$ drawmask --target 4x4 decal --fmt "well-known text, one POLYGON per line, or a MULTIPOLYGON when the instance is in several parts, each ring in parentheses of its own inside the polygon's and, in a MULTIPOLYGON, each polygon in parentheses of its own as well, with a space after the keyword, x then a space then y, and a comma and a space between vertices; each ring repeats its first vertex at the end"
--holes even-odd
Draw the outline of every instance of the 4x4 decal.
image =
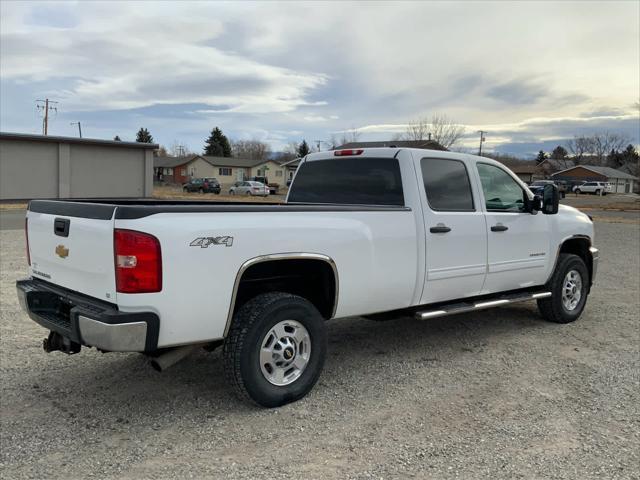
POLYGON ((231 247, 233 244, 233 237, 229 236, 219 236, 217 237, 199 237, 193 240, 190 244, 190 246, 198 246, 202 248, 206 248, 210 245, 224 245, 227 247, 231 247))

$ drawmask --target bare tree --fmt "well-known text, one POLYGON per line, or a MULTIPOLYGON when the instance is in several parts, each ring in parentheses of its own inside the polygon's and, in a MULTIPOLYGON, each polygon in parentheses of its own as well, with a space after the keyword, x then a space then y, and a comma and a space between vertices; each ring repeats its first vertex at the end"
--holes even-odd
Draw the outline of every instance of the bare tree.
POLYGON ((576 136, 566 144, 568 149, 571 154, 575 164, 590 164, 605 165, 610 152, 621 150, 630 140, 628 136, 624 134, 605 132, 600 132, 589 136, 584 135, 576 136))
POLYGON ((458 143, 465 131, 465 127, 457 123, 444 114, 434 114, 430 121, 425 117, 411 121, 408 124, 402 139, 407 140, 434 140, 444 147, 450 149, 458 143))
POLYGON ((605 165, 608 154, 612 151, 622 150, 624 146, 630 142, 630 138, 623 134, 605 132, 603 133, 597 133, 592 136, 593 148, 593 152, 599 165, 605 165))
POLYGON ((269 152, 269 145, 256 139, 252 140, 236 140, 231 142, 232 152, 234 157, 245 158, 259 160, 264 160, 267 156, 269 152))
POLYGON ((158 157, 165 157, 169 156, 167 149, 163 146, 161 144, 157 151, 156 149, 155 155, 158 157))
POLYGON ((328 146, 330 150, 334 150, 340 145, 339 140, 335 134, 331 134, 326 142, 325 142, 328 146))
POLYGON ((428 138, 430 127, 428 120, 425 117, 420 119, 413 120, 408 123, 404 136, 404 140, 424 140, 428 138))
POLYGON ((455 122, 444 114, 434 114, 432 118, 430 127, 431 139, 437 142, 445 148, 449 149, 459 142, 465 131, 465 127, 455 122))
POLYGON ((574 136, 574 138, 566 142, 567 149, 571 153, 572 159, 576 165, 586 163, 588 157, 592 155, 594 150, 593 140, 591 137, 583 136, 574 136))
POLYGON ((356 128, 352 126, 351 129, 343 131, 343 133, 340 140, 340 144, 343 145, 349 143, 353 143, 358 141, 362 133, 356 128))

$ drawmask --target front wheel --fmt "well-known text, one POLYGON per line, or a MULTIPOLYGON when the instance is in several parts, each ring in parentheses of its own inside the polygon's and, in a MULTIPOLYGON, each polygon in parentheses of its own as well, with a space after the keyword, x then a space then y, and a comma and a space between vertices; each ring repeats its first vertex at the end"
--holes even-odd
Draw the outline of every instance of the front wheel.
POLYGON ((284 292, 274 292, 259 295, 242 306, 234 316, 233 323, 223 346, 223 357, 226 377, 238 395, 264 407, 273 408, 295 401, 305 396, 313 387, 319 378, 325 361, 327 338, 325 321, 313 304, 301 297, 284 292))
POLYGON ((571 254, 560 254, 558 263, 550 280, 547 285, 552 294, 551 297, 537 300, 539 311, 546 320, 556 323, 569 323, 578 319, 584 309, 589 291, 590 277, 586 264, 581 257, 571 254))
POLYGON ((581 190, 580 189, 576 189, 575 192, 576 194, 580 194, 581 192, 581 190))

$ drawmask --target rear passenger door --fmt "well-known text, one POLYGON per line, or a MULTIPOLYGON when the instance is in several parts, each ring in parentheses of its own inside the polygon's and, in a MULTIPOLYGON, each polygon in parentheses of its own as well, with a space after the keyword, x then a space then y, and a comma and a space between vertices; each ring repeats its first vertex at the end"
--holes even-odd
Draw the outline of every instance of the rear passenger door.
POLYGON ((460 159, 427 158, 420 159, 426 240, 426 275, 421 302, 423 304, 479 295, 485 278, 487 263, 487 236, 485 219, 482 211, 478 204, 478 194, 473 191, 467 164, 460 159))

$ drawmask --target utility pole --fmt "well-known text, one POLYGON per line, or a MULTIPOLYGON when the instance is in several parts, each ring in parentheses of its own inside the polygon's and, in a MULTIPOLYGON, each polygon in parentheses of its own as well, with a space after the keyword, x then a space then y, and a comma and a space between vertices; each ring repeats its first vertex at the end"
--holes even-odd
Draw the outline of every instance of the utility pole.
POLYGON ((485 140, 486 140, 485 133, 487 133, 488 132, 484 131, 481 130, 477 132, 480 133, 480 138, 479 151, 478 156, 481 156, 482 154, 482 145, 485 140))
POLYGON ((81 123, 80 121, 76 122, 73 122, 69 124, 72 125, 78 125, 79 137, 80 138, 82 138, 81 123))
POLYGON ((57 107, 56 105, 60 102, 50 100, 47 98, 43 100, 40 99, 36 100, 36 109, 44 111, 43 126, 43 134, 48 136, 48 131, 49 111, 54 110, 57 114, 57 107))

